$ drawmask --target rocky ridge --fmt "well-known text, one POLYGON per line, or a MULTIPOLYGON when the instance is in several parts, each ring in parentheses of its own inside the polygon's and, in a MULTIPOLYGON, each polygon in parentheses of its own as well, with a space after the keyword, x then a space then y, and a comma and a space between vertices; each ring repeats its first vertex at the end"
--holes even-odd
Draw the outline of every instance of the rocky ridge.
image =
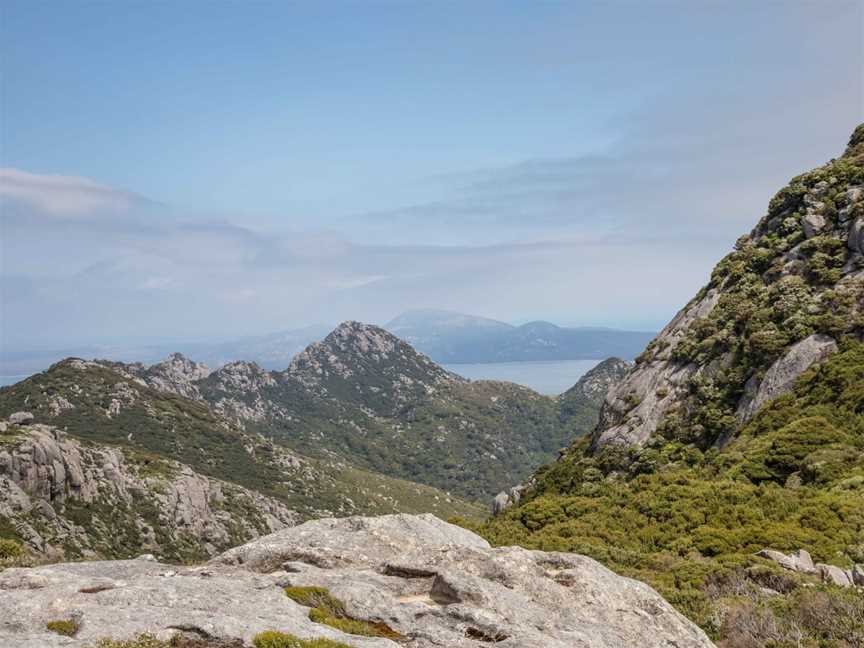
POLYGON ((600 648, 641 645, 663 648, 710 648, 713 644, 648 586, 616 575, 590 559, 579 555, 525 550, 513 547, 493 549, 476 535, 430 516, 393 515, 374 518, 323 519, 286 529, 230 551, 199 567, 179 568, 147 560, 65 564, 26 569, 16 568, 0 573, 4 604, 0 610, 0 642, 11 648, 85 647, 101 637, 128 638, 145 631, 164 639, 184 634, 211 639, 238 638, 248 643, 258 631, 277 630, 305 638, 329 638, 357 648, 386 648, 400 645, 412 648, 467 648, 492 642, 503 647, 600 648), (310 618, 309 610, 287 597, 281 589, 285 587, 323 587, 341 601, 349 618, 385 624, 400 640, 348 634, 310 618), (60 637, 45 630, 49 620, 73 618, 78 626, 73 638, 60 637))
POLYGON ((52 426, 40 424, 22 425, 0 422, 0 520, 37 553, 47 556, 86 556, 122 554, 123 548, 132 551, 147 551, 176 559, 192 555, 206 558, 227 547, 296 523, 300 517, 280 502, 251 490, 200 474, 178 462, 117 448, 84 444, 52 426))
POLYGON ((695 441, 704 447, 725 443, 766 403, 789 390, 798 376, 837 350, 837 341, 845 336, 861 337, 864 326, 864 250, 861 241, 864 225, 864 127, 857 128, 843 156, 795 179, 772 199, 768 211, 750 234, 738 240, 735 250, 717 265, 707 286, 654 338, 623 382, 607 396, 593 440, 594 450, 610 445, 642 447, 656 435, 695 441))

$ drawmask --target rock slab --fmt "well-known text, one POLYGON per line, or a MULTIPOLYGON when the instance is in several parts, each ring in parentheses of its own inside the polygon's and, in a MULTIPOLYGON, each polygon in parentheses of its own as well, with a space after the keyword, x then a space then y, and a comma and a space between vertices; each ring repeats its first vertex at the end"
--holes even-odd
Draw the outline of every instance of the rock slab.
POLYGON ((167 638, 181 629, 202 636, 249 639, 258 632, 272 628, 305 637, 328 637, 358 648, 473 648, 491 642, 503 648, 620 648, 624 646, 667 648, 708 648, 713 645, 705 634, 645 584, 616 575, 591 559, 574 554, 531 551, 519 548, 491 548, 481 537, 431 516, 392 515, 375 518, 349 518, 316 520, 266 536, 222 554, 203 567, 180 568, 145 560, 64 564, 28 569, 10 569, 0 574, 0 645, 10 648, 82 647, 100 637, 126 638, 145 631, 167 638), (351 617, 384 622, 407 638, 402 642, 349 635, 308 620, 308 610, 285 597, 281 586, 324 586, 343 601, 351 617), (62 638, 43 631, 48 620, 73 617, 80 619, 81 629, 76 638, 62 638))

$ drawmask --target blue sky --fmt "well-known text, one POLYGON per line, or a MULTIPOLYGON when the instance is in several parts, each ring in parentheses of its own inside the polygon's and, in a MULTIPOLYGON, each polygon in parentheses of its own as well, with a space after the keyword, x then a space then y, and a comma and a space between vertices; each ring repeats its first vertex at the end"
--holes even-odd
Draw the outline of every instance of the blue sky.
POLYGON ((758 220, 769 198, 789 177, 840 153, 853 126, 864 119, 864 6, 861 1, 785 2, 182 2, 5 2, 0 6, 2 101, 0 196, 4 231, 0 277, 4 346, 91 343, 110 338, 231 337, 349 318, 383 321, 411 307, 451 308, 512 321, 545 318, 562 323, 652 328, 662 326, 705 280, 712 265, 758 220))

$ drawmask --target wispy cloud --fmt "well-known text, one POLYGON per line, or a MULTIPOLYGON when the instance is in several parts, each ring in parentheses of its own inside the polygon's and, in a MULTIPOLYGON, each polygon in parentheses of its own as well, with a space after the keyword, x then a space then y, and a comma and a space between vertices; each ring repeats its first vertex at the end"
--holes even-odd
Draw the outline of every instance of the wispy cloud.
POLYGON ((60 175, 41 175, 9 167, 0 169, 0 200, 13 202, 34 209, 36 213, 48 216, 57 217, 93 216, 110 213, 124 213, 136 207, 149 206, 155 203, 133 192, 114 188, 84 177, 60 175))

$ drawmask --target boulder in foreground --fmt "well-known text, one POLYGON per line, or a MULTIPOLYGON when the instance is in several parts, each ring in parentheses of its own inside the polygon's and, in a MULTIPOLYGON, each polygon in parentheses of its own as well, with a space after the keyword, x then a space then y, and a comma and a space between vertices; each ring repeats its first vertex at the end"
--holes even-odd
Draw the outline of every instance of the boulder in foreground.
POLYGON ((124 639, 147 631, 163 639, 179 633, 208 638, 238 638, 248 642, 257 632, 272 629, 303 637, 327 637, 357 648, 393 648, 474 647, 490 641, 504 648, 618 648, 625 646, 668 648, 711 648, 708 637, 645 584, 616 575, 591 559, 579 555, 490 547, 481 537, 429 515, 391 515, 373 518, 322 519, 285 529, 224 553, 206 565, 188 568, 162 564, 146 556, 136 560, 70 563, 0 572, 0 645, 10 648, 83 647, 103 637, 124 639), (285 596, 283 587, 325 587, 352 618, 383 623, 401 636, 400 641, 349 634, 309 619, 310 610, 285 596), (46 630, 46 623, 58 619, 74 619, 79 627, 75 637, 62 637, 46 630))

